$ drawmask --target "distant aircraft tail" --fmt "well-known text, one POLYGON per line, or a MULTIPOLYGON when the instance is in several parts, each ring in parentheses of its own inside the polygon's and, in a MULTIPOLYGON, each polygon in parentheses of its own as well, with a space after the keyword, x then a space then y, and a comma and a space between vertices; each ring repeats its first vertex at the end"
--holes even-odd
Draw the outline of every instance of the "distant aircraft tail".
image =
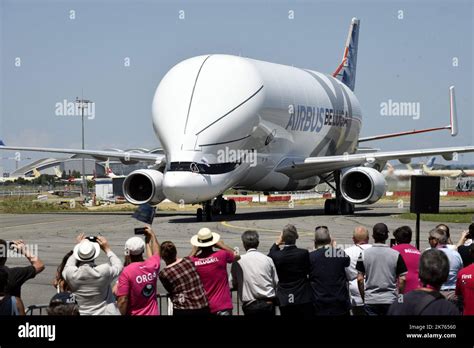
POLYGON ((436 158, 434 155, 433 158, 432 156, 428 162, 427 162, 426 166, 431 169, 434 165, 436 158))
POLYGON ((431 157, 427 163, 422 165, 423 173, 426 174, 430 174, 428 173, 432 172, 435 160, 436 160, 436 157, 434 156, 432 157, 431 157))
POLYGON ((345 45, 343 57, 341 63, 332 75, 334 77, 338 79, 352 90, 355 88, 355 84, 357 61, 358 44, 359 32, 360 20, 356 18, 353 18, 349 29, 349 33, 345 45))
POLYGON ((0 146, 5 146, 5 144, 0 138, 0 146))
POLYGON ((57 178, 61 178, 62 177, 62 173, 59 168, 60 167, 55 166, 57 167, 54 167, 55 174, 57 178))
POLYGON ((110 167, 110 165, 109 158, 105 163, 105 175, 110 178, 113 178, 117 176, 115 175, 110 167))
POLYGON ((33 172, 34 178, 37 178, 41 176, 41 173, 36 169, 38 168, 33 168, 33 172))

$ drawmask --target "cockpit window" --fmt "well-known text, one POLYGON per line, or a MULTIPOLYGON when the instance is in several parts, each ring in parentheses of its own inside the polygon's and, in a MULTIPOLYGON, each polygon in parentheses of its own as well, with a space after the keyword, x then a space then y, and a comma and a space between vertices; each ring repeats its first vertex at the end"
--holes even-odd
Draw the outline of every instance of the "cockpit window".
POLYGON ((225 173, 230 172, 236 168, 240 164, 237 162, 217 163, 213 164, 208 164, 193 162, 171 162, 168 171, 183 171, 199 173, 204 174, 221 174, 225 173))

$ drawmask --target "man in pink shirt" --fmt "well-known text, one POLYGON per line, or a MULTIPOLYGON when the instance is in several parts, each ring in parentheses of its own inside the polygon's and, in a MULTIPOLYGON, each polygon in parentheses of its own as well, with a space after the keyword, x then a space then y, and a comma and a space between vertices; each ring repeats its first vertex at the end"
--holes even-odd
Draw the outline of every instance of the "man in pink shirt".
POLYGON ((156 295, 156 289, 157 281, 160 265, 160 246, 154 233, 148 225, 145 229, 145 236, 146 244, 141 237, 136 236, 128 239, 125 245, 125 267, 119 277, 116 295, 118 298, 118 306, 122 315, 159 315, 159 310, 156 295), (143 255, 146 249, 147 258, 145 261, 143 255))
POLYGON ((193 236, 190 241, 193 247, 190 257, 194 264, 203 284, 209 304, 211 314, 220 315, 232 315, 233 306, 228 278, 227 265, 240 259, 240 255, 235 255, 234 250, 220 241, 220 235, 211 231, 207 228, 202 228, 197 235, 193 236), (220 250, 214 250, 213 247, 220 250))
POLYGON ((392 248, 399 252, 402 258, 406 265, 408 271, 406 275, 406 284, 403 293, 405 294, 420 287, 419 276, 419 262, 421 255, 420 251, 410 243, 412 239, 412 229, 408 226, 404 226, 397 228, 393 233, 396 241, 396 245, 392 248))

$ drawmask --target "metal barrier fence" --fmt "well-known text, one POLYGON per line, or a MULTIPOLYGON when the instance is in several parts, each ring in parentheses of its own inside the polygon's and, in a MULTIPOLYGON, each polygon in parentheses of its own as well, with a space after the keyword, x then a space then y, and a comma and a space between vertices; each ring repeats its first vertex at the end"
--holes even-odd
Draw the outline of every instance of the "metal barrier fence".
MULTIPOLYGON (((26 315, 48 315, 46 310, 49 305, 47 304, 34 304, 36 305, 31 305, 27 307, 26 311, 26 315)), ((168 315, 169 296, 168 294, 162 295, 158 294, 157 297, 160 315, 168 315)), ((236 290, 232 290, 233 314, 236 315, 241 315, 240 306, 240 302, 236 290)))

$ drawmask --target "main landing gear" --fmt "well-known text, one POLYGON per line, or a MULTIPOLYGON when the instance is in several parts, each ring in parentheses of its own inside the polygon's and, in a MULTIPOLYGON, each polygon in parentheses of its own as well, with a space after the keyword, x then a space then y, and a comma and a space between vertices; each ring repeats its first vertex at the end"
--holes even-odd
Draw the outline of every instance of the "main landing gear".
POLYGON ((222 195, 220 195, 212 201, 207 201, 202 204, 202 208, 198 208, 196 212, 196 219, 199 223, 204 219, 207 221, 212 221, 212 216, 220 214, 223 215, 235 215, 236 209, 236 202, 232 199, 228 200, 224 199, 222 195))
POLYGON ((332 187, 336 194, 336 198, 326 199, 324 207, 324 211, 325 215, 354 215, 354 204, 346 200, 342 195, 340 187, 340 182, 341 172, 338 170, 333 173, 334 176, 335 186, 326 180, 327 178, 323 179, 328 185, 332 187))

